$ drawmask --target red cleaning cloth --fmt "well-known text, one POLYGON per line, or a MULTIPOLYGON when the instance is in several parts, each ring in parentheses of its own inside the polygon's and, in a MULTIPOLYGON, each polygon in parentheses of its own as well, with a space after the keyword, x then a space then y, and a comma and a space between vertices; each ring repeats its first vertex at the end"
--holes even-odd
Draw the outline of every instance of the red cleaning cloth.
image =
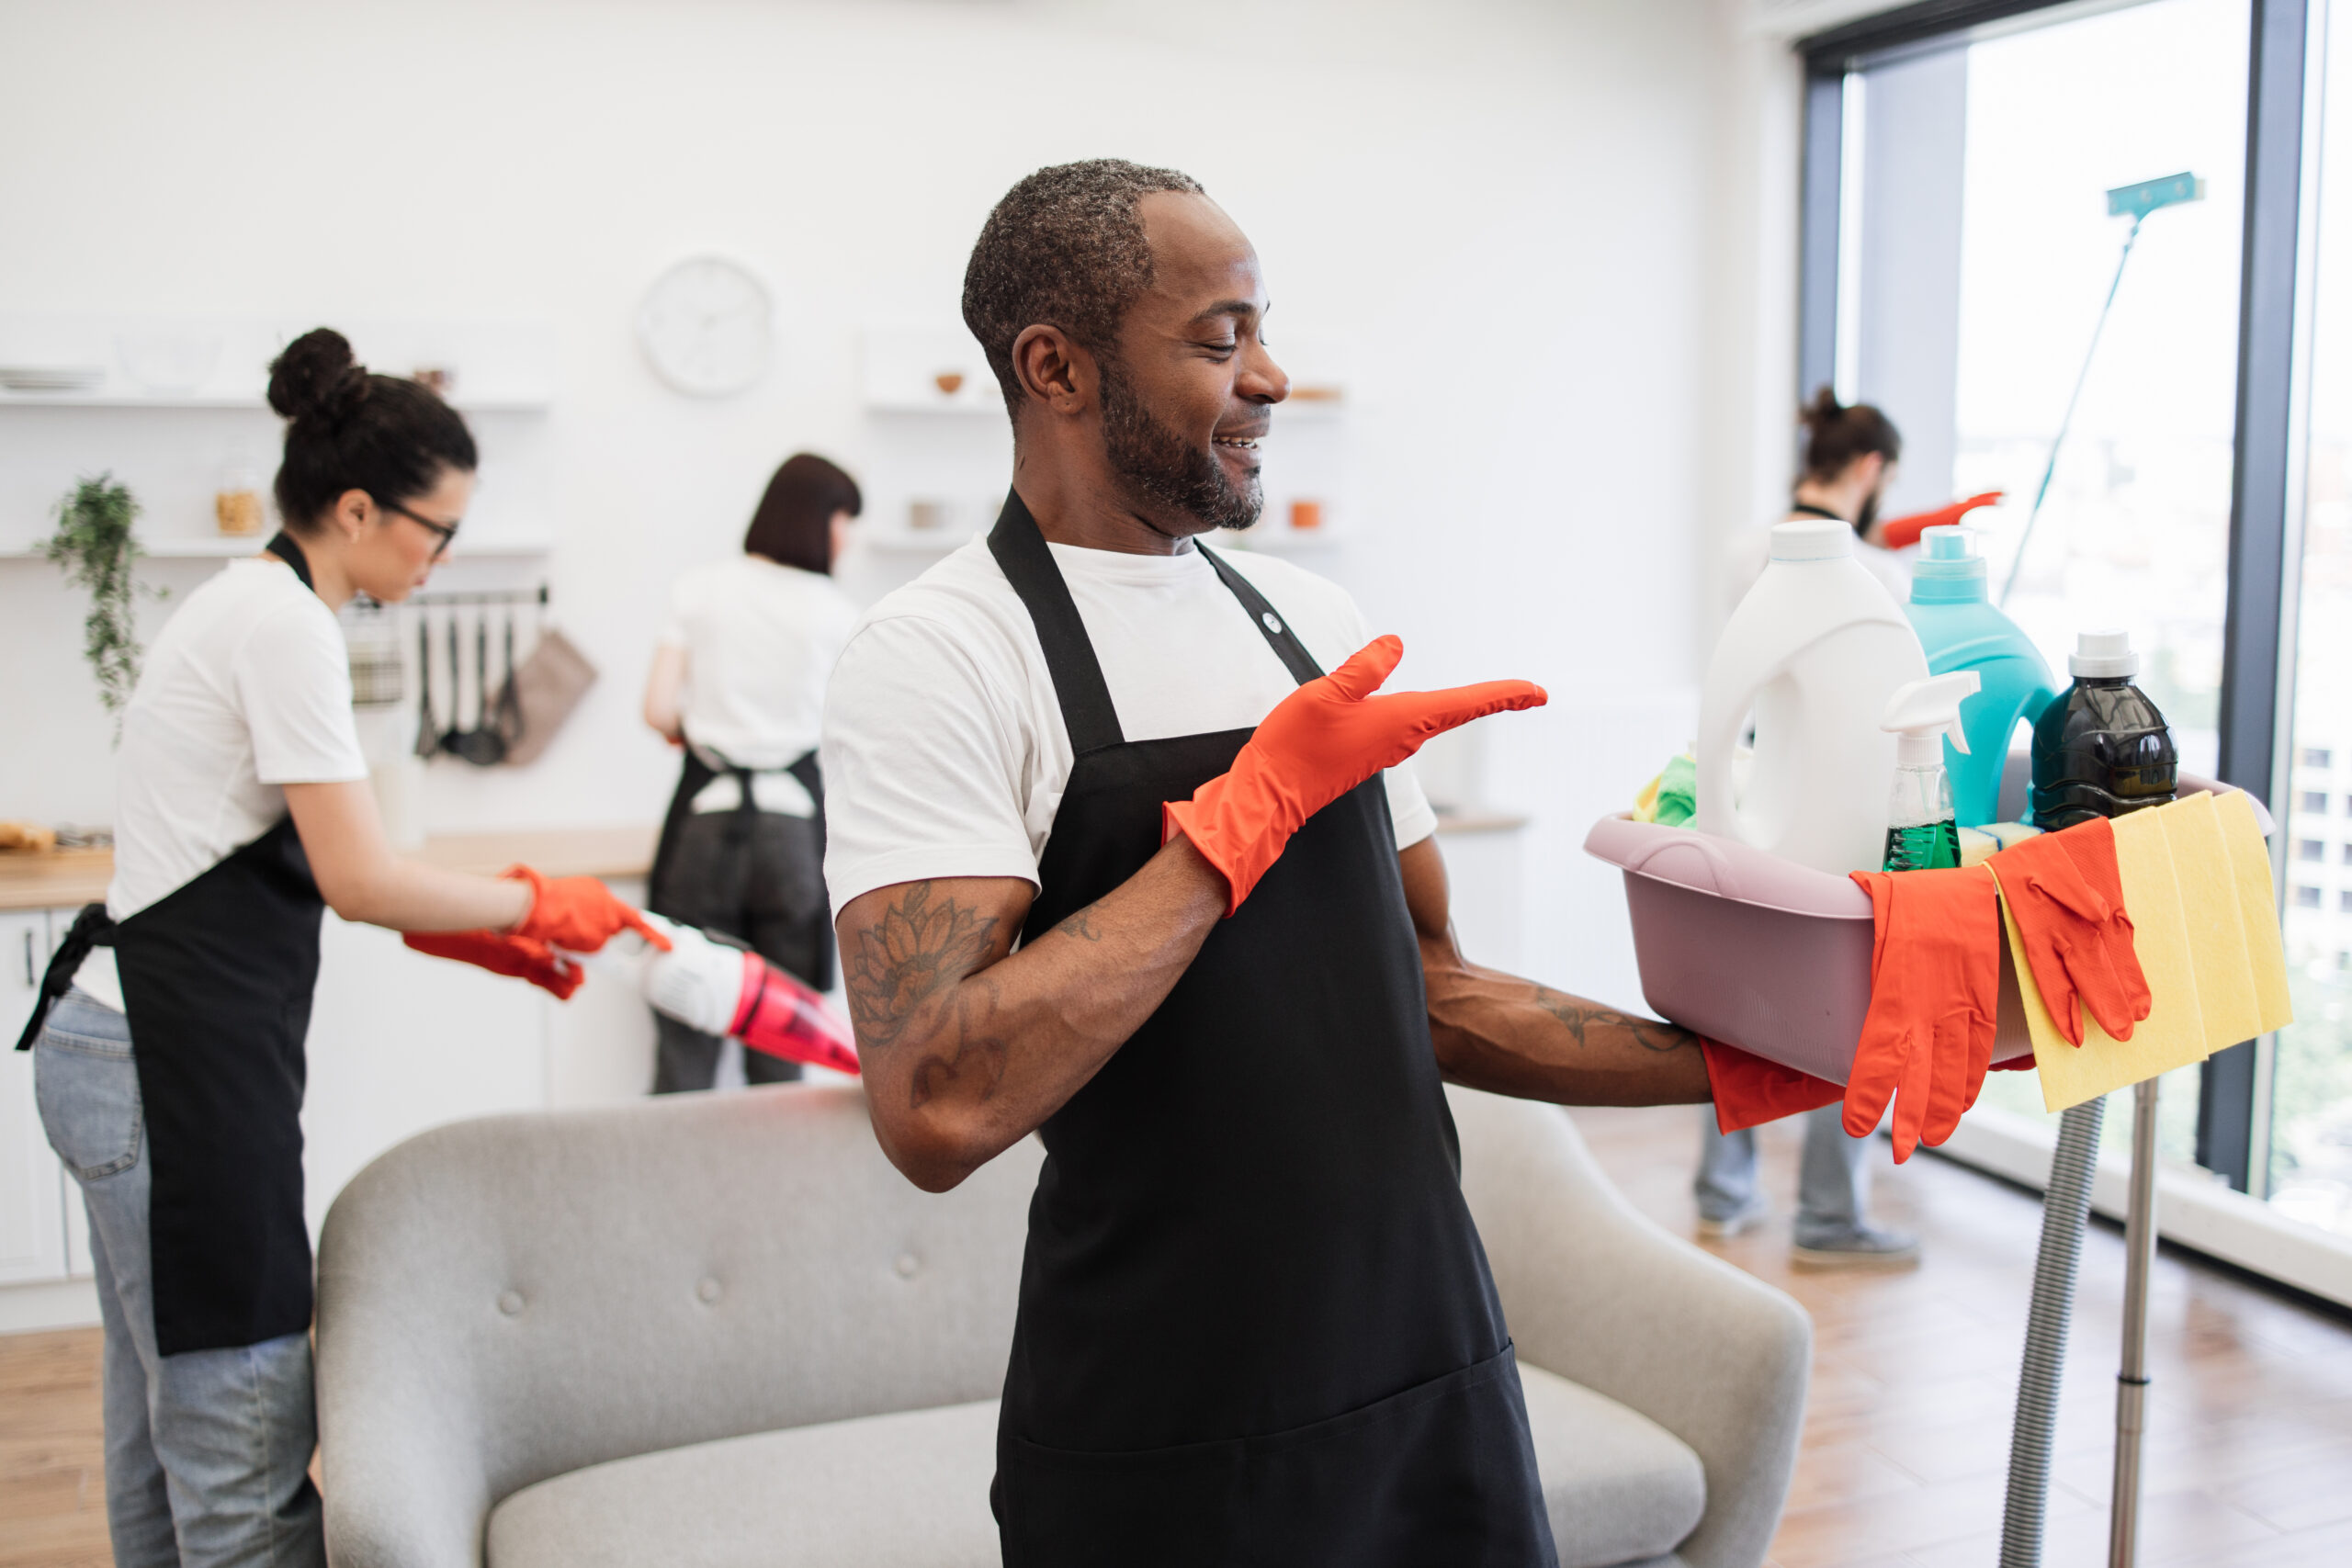
POLYGON ((1851 873, 1852 879, 1871 895, 1875 918, 1871 1002, 1845 1095, 1845 1130, 1858 1138, 1874 1130, 1892 1099, 1894 1155, 1900 1164, 1919 1143, 1942 1144, 1977 1097, 1991 1057, 1997 1014, 1999 945, 2003 939, 1996 886, 1991 874, 1980 866, 1897 873, 1851 873))
POLYGON ((1726 1134, 1838 1101, 1844 1091, 1837 1085, 1702 1036, 1701 1041, 1719 1130, 1726 1134))
POLYGON ((474 964, 499 975, 525 979, 566 1000, 581 985, 584 974, 579 967, 557 956, 546 943, 527 938, 478 930, 450 932, 407 932, 402 939, 406 946, 422 953, 474 964))
POLYGON ((2110 821, 2096 818, 2059 831, 2033 837, 1990 857, 1984 863, 1992 872, 2020 934, 2036 986, 2059 1032, 2075 1046, 2083 1043, 2082 1009, 2086 1008, 2112 1039, 2130 1041, 2137 1022, 2150 1015, 2154 999, 2134 949, 2134 927, 2124 906, 2110 821))
POLYGON ((1882 536, 1886 548, 1900 549, 1917 544, 1927 527, 1958 525, 1969 511, 1981 507, 1996 504, 2004 499, 2005 492, 1997 490, 1982 493, 1935 510, 1888 520, 1883 525, 1882 536))

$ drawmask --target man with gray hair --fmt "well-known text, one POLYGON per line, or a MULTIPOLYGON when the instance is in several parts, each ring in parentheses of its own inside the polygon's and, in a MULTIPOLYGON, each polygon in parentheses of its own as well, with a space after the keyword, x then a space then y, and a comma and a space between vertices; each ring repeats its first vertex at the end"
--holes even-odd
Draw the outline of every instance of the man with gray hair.
POLYGON ((1374 1568, 1555 1562, 1510 1340, 1460 1182, 1442 1077, 1510 1093, 1596 1104, 1704 1101, 1709 1079, 1693 1036, 1467 964, 1453 944, 1432 813, 1404 762, 1430 734, 1544 697, 1524 682, 1378 695, 1401 654, 1337 587, 1275 558, 1206 549, 1200 536, 1254 524, 1261 508, 1258 446, 1289 384, 1267 349, 1259 259, 1231 220, 1185 175, 1100 159, 1039 171, 1018 183, 989 217, 967 267, 963 310, 1003 389, 1016 437, 1012 487, 997 526, 869 611, 836 666, 824 724, 831 890, 876 1133, 888 1157, 919 1186, 940 1191, 1032 1132, 1045 1141, 1001 1421, 994 1500, 1008 1568, 1258 1562, 1374 1568))

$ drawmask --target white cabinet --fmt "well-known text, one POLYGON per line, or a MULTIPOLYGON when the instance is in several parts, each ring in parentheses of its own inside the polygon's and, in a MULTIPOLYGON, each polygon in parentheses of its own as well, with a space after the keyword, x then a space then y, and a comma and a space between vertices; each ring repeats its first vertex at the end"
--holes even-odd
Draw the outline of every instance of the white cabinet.
POLYGON ((328 1206, 345 1183, 378 1155, 428 1127, 470 1117, 542 1108, 548 1101, 548 1024, 546 995, 525 983, 410 950, 394 931, 345 921, 329 912, 322 931, 321 964, 307 1043, 308 1080, 304 1111, 306 1211, 314 1239, 328 1206))
POLYGON ((0 1042, 0 1283, 57 1280, 66 1276, 63 1173, 41 1130, 36 1102, 32 1055, 9 1049, 29 1013, 49 952, 49 919, 46 911, 0 912, 0 1021, 7 1037, 0 1042))

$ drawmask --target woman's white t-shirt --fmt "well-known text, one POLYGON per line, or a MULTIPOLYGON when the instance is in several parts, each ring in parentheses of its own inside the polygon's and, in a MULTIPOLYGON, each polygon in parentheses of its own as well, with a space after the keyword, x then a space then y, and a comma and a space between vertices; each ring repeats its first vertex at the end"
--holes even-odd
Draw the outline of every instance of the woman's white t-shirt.
MULTIPOLYGON (((284 784, 363 781, 368 771, 354 723, 347 649, 333 613, 281 560, 236 560, 192 592, 157 633, 124 716, 119 752, 113 875, 107 897, 107 912, 119 922, 155 904, 270 829, 286 813, 284 784)), ((100 948, 75 976, 83 990, 119 1009, 111 953, 100 948)))
MULTIPOLYGON (((763 774, 754 781, 755 802, 761 808, 805 818, 814 806, 797 781, 777 773, 820 744, 826 680, 858 618, 857 609, 829 577, 749 554, 686 572, 674 583, 660 645, 685 650, 688 663, 681 725, 689 742, 730 762, 763 774)), ((731 809, 741 798, 732 776, 714 781, 695 802, 698 810, 731 809)))
MULTIPOLYGON (((982 538, 960 548, 865 615, 836 665, 823 712, 827 839, 826 882, 835 913, 858 895, 896 883, 954 876, 1016 876, 1033 883, 1072 765, 1072 750, 1033 621, 982 538)), ((1198 550, 1168 557, 1135 555, 1049 545, 1092 643, 1126 741, 1252 728, 1297 684, 1250 616, 1198 550)), ((1372 639, 1363 617, 1345 591, 1285 561, 1240 550, 1220 553, 1259 590, 1327 672, 1372 639)), ((1433 833, 1436 819, 1409 768, 1394 768, 1385 779, 1399 849, 1433 833)))

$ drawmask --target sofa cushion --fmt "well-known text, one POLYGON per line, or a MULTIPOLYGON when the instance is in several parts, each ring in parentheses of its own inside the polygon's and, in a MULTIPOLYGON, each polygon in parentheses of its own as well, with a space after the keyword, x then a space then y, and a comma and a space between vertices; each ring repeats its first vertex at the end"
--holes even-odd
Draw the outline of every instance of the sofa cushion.
POLYGON ((687 1568, 998 1568, 998 1533, 987 1496, 995 1469, 996 1402, 992 1401, 859 1418, 703 1443, 591 1466, 527 1487, 499 1503, 488 1521, 488 1568, 587 1568, 658 1563, 687 1568))
MULTIPOLYGON (((987 1493, 993 1475, 997 1403, 989 1401, 835 1422, 684 1447, 589 1467, 524 1488, 493 1509, 487 1530, 489 1568, 575 1568, 661 1562, 681 1568, 995 1568, 1001 1559, 987 1493)), ((1563 1568, 1601 1568, 1666 1555, 1697 1526, 1706 1503, 1703 1472, 1694 1452, 1648 1418, 1547 1371, 1521 1365, 1538 1465, 1563 1568)))
POLYGON ((1558 1375, 1521 1360, 1520 1368, 1538 1466, 1562 1568, 1604 1568, 1667 1555, 1696 1529, 1706 1508, 1703 1466, 1694 1451, 1665 1428, 1632 1409, 1558 1375))

